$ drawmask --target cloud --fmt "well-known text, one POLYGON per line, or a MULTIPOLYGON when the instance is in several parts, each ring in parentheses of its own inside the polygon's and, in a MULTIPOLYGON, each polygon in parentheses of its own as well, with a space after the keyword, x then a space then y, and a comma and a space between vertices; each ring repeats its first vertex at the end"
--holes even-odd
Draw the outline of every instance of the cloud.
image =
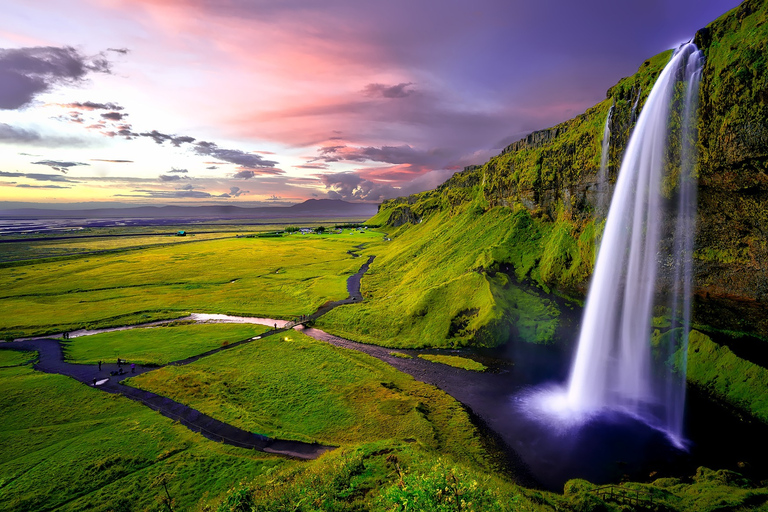
POLYGON ((119 121, 123 119, 127 114, 123 114, 119 112, 118 112, 113 111, 101 114, 101 117, 105 119, 115 121, 119 121))
POLYGON ((55 86, 63 84, 72 85, 81 83, 90 72, 110 73, 110 64, 103 55, 85 56, 73 47, 27 47, 15 49, 0 49, 0 109, 13 110, 26 106, 38 95, 49 91, 55 86))
POLYGON ((403 176, 409 173, 395 169, 387 168, 376 171, 361 171, 319 175, 320 180, 326 186, 328 198, 356 201, 378 202, 396 197, 409 195, 433 189, 440 185, 453 175, 454 171, 450 170, 434 170, 418 175, 407 181, 402 181, 400 186, 396 187, 388 183, 377 182, 366 178, 365 173, 394 176, 402 180, 403 176))
POLYGON ((329 165, 322 163, 318 163, 320 164, 306 164, 292 166, 295 168, 306 169, 328 169, 329 165))
POLYGON ((90 111, 97 110, 101 110, 120 111, 125 109, 118 104, 110 102, 106 103, 99 103, 88 101, 84 102, 76 102, 61 104, 53 104, 65 108, 86 110, 90 111))
POLYGON ((171 173, 188 173, 188 170, 186 169, 182 169, 172 168, 172 170, 168 172, 171 173))
POLYGON ((319 177, 328 190, 327 195, 329 199, 335 199, 365 201, 380 201, 387 198, 395 197, 397 193, 396 189, 388 184, 375 183, 365 179, 354 172, 343 172, 332 174, 324 174, 319 177))
POLYGON ((209 156, 250 169, 259 168, 273 168, 278 162, 265 159, 258 154, 248 153, 239 150, 219 148, 215 143, 203 141, 194 144, 194 150, 196 154, 203 156, 209 156))
POLYGON ((184 176, 166 174, 164 175, 160 175, 160 180, 164 182, 181 181, 179 180, 189 179, 188 177, 184 176))
POLYGON ((86 141, 76 138, 45 135, 35 131, 12 126, 5 123, 0 123, 0 143, 18 144, 47 147, 75 146, 80 147, 88 145, 86 141))
POLYGON ((16 187, 20 188, 24 188, 47 189, 68 189, 73 188, 68 186, 50 185, 39 185, 21 184, 17 184, 16 187))
POLYGON ((412 89, 408 90, 407 87, 414 84, 411 81, 406 83, 400 83, 396 85, 390 86, 378 83, 372 83, 367 85, 362 91, 366 96, 373 97, 381 97, 393 99, 396 98, 403 98, 410 95, 415 91, 412 89))
POLYGON ((232 187, 231 186, 229 195, 233 196, 234 197, 239 197, 240 195, 249 194, 250 192, 251 191, 242 190, 238 187, 232 187))
POLYGON ((17 172, 10 172, 0 171, 0 177, 7 177, 11 178, 16 177, 24 177, 32 180, 39 181, 74 183, 79 183, 79 181, 73 180, 65 176, 58 174, 27 173, 17 172))
POLYGON ((38 165, 45 165, 50 167, 55 170, 59 171, 65 174, 67 173, 68 168, 78 166, 87 166, 91 165, 87 163, 75 162, 71 162, 48 160, 42 160, 44 161, 32 162, 32 164, 38 165))
POLYGON ((207 198, 214 197, 209 193, 200 191, 188 190, 164 191, 139 189, 137 190, 133 190, 131 194, 115 194, 114 197, 129 197, 152 198, 166 199, 183 198, 207 198))
POLYGON ((342 145, 321 147, 318 151, 322 155, 316 159, 327 162, 348 161, 361 162, 370 161, 397 164, 403 164, 437 166, 449 157, 449 151, 440 149, 434 149, 426 151, 419 150, 409 145, 372 147, 354 147, 342 145))
POLYGON ((207 170, 214 170, 218 169, 218 166, 214 165, 206 167, 207 170))
POLYGON ((257 174, 252 170, 243 170, 234 174, 233 177, 236 179, 248 179, 252 178, 257 174))
POLYGON ((135 161, 130 160, 110 159, 91 159, 91 161, 105 162, 116 163, 132 163, 135 161))

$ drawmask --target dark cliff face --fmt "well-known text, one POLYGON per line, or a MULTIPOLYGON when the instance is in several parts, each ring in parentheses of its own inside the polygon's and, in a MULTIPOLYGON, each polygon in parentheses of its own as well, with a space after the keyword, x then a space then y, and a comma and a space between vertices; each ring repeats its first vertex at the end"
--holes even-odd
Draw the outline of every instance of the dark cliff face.
MULTIPOLYGON (((698 303, 694 311, 700 322, 731 329, 759 331, 768 334, 768 320, 763 321, 768 303, 768 65, 768 0, 745 0, 743 4, 698 32, 694 40, 707 57, 701 80, 698 131, 699 214, 695 258, 698 303)), ((632 129, 657 78, 671 56, 670 50, 645 61, 634 76, 627 77, 608 90, 606 99, 575 118, 548 129, 536 132, 510 145, 483 166, 466 168, 434 191, 389 201, 381 206, 379 219, 395 224, 416 223, 436 209, 457 209, 459 204, 471 202, 478 208, 506 207, 514 211, 524 206, 536 222, 568 222, 572 240, 581 240, 580 234, 594 228, 594 211, 600 200, 597 182, 604 126, 608 111, 612 108, 608 177, 614 184, 632 129)), ((545 284, 557 288, 584 291, 588 280, 567 282, 555 275, 545 284)), ((580 272, 568 272, 568 276, 589 276, 592 263, 584 261, 580 272)))

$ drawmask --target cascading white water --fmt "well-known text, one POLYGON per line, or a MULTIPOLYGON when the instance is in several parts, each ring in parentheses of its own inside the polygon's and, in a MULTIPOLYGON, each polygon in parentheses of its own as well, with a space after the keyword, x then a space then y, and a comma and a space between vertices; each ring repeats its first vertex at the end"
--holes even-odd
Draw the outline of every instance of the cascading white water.
POLYGON ((668 200, 662 194, 662 183, 670 180, 669 168, 679 172, 680 184, 677 188, 680 201, 680 212, 677 216, 672 255, 677 273, 675 290, 683 300, 673 303, 673 312, 681 313, 685 330, 690 319, 691 263, 695 210, 695 184, 692 180, 693 159, 692 132, 702 58, 695 45, 689 43, 679 48, 660 75, 647 100, 628 144, 618 177, 589 291, 576 352, 564 405, 572 411, 587 412, 609 409, 622 410, 667 433, 674 440, 681 442, 684 383, 677 374, 672 377, 664 359, 660 364, 651 355, 651 331, 654 300, 660 263, 666 259, 659 251, 668 200), (670 146, 670 115, 678 112, 684 119, 677 134, 683 138, 680 146, 670 146), (680 161, 667 160, 676 147, 680 147, 680 161))
POLYGON ((606 119, 603 135, 601 157, 601 164, 598 174, 597 193, 598 191, 596 216, 599 218, 605 216, 607 210, 608 200, 608 160, 610 144, 610 131, 612 115, 614 110, 614 104, 609 109, 606 119))

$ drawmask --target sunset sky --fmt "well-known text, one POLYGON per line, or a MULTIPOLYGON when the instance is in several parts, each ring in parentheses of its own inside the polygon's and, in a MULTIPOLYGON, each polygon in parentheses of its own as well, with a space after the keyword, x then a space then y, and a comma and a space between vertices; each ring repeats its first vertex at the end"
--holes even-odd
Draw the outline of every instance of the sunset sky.
POLYGON ((51 203, 91 201, 142 204, 287 204, 315 197, 373 202, 433 188, 466 165, 481 163, 527 133, 564 121, 603 99, 609 86, 636 70, 645 59, 688 40, 699 29, 738 4, 738 0, 585 0, 581 1, 453 0, 266 0, 3 0, 0 21, 0 201, 51 203))

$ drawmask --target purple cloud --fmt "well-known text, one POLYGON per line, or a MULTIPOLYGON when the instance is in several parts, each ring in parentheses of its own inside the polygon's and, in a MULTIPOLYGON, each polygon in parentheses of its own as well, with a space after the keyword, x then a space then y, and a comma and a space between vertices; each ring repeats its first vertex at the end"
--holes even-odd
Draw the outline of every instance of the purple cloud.
POLYGON ((28 47, 15 49, 0 49, 0 109, 11 110, 22 108, 27 105, 38 95, 49 91, 55 86, 62 84, 76 84, 82 82, 89 73, 110 73, 110 65, 107 59, 102 55, 91 57, 84 55, 73 47, 28 47))
POLYGON ((373 97, 396 98, 403 98, 409 96, 414 92, 413 89, 408 90, 407 87, 414 84, 412 82, 408 82, 390 86, 378 83, 373 83, 369 84, 364 88, 363 93, 367 96, 373 97))

